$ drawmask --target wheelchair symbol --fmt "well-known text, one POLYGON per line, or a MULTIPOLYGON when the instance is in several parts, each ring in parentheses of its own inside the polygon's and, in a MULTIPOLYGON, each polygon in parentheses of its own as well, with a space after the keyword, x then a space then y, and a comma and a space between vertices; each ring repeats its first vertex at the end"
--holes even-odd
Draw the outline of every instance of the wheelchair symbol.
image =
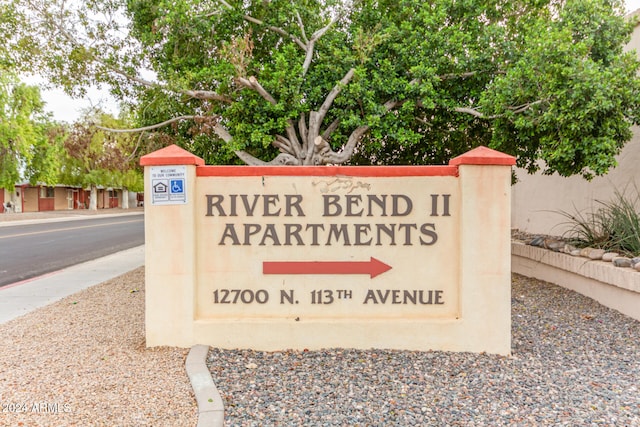
POLYGON ((171 180, 170 185, 172 194, 180 194, 184 192, 184 181, 182 180, 171 180))

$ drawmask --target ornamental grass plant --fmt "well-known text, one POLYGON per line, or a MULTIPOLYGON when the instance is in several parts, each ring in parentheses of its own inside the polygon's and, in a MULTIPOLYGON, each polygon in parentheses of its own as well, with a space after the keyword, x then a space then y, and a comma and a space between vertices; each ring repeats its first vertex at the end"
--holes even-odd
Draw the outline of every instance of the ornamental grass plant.
POLYGON ((613 199, 607 202, 596 201, 599 206, 595 211, 584 213, 579 212, 571 213, 564 211, 558 212, 568 219, 569 229, 564 233, 563 237, 572 244, 579 247, 591 247, 618 252, 633 256, 640 255, 640 191, 634 183, 632 195, 627 190, 621 192, 616 189, 613 199))

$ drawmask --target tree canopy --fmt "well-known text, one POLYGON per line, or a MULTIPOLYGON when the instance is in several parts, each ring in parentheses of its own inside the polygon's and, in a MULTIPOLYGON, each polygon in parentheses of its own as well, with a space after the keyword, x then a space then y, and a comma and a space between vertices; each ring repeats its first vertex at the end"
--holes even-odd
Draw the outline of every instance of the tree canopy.
MULTIPOLYGON (((140 138, 129 135, 121 135, 105 131, 94 125, 98 122, 114 127, 125 127, 129 123, 123 119, 115 119, 111 115, 98 111, 89 111, 78 121, 68 127, 68 134, 64 141, 64 155, 59 177, 60 181, 70 185, 78 185, 84 188, 90 187, 93 192, 99 186, 115 186, 134 191, 143 191, 143 177, 139 166, 140 150, 139 151, 140 138)), ((89 209, 97 209, 94 204, 89 209)), ((95 194, 91 201, 96 202, 95 194)))
POLYGON ((253 1, 207 0, 94 0, 77 5, 61 0, 4 0, 0 16, 18 17, 21 26, 0 26, 8 45, 8 60, 45 74, 51 81, 78 95, 90 83, 105 83, 123 100, 135 106, 139 126, 163 138, 175 141, 212 163, 285 164, 438 164, 481 144, 516 156, 519 167, 564 175, 581 174, 586 177, 604 173, 616 163, 614 157, 631 137, 630 125, 640 123, 640 84, 636 53, 623 50, 636 23, 626 21, 621 0, 467 0, 445 1, 399 0, 269 0, 253 1))
POLYGON ((61 128, 52 121, 49 115, 45 111, 39 88, 19 82, 17 78, 6 70, 3 74, 0 65, 0 188, 13 189, 15 184, 23 180, 51 184, 55 183, 58 171, 58 162, 63 132, 61 128))

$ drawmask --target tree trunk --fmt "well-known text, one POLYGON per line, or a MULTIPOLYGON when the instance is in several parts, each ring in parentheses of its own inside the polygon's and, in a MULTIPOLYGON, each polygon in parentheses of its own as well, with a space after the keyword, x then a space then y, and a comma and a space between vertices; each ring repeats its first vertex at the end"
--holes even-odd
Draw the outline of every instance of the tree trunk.
POLYGON ((95 185, 91 185, 90 190, 89 206, 89 210, 92 210, 97 211, 97 188, 95 185))
POLYGON ((127 188, 123 186, 122 191, 122 209, 129 209, 129 192, 127 188))

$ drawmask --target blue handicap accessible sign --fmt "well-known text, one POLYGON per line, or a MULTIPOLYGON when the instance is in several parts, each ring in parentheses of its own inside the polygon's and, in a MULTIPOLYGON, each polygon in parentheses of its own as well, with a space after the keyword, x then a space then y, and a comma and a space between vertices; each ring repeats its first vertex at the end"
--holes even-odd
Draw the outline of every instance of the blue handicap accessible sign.
POLYGON ((180 194, 184 193, 184 180, 182 179, 177 179, 175 180, 171 180, 170 183, 170 192, 173 194, 180 194))

